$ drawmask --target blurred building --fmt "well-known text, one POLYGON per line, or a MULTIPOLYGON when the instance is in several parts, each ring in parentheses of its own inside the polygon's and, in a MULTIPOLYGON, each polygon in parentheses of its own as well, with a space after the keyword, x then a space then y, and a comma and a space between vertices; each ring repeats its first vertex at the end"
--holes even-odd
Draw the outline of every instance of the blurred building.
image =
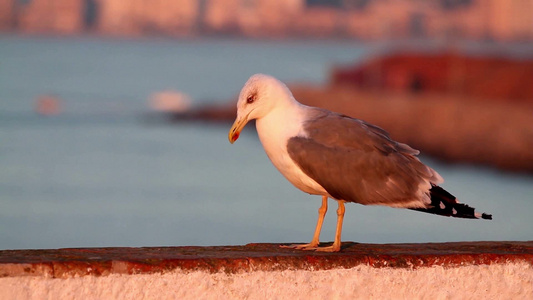
POLYGON ((98 30, 103 33, 107 34, 130 35, 153 34, 176 35, 187 35, 196 33, 196 28, 198 17, 200 1, 193 0, 96 0, 99 8, 98 13, 98 30))
POLYGON ((0 0, 0 31, 6 31, 11 29, 14 25, 14 17, 13 10, 14 2, 11 0, 0 0))
POLYGON ((212 34, 241 35, 253 37, 275 37, 298 36, 321 37, 349 37, 366 39, 415 38, 436 38, 449 37, 473 39, 516 40, 533 40, 533 0, 323 0, 116 0, 0 0, 0 30, 11 30, 23 32, 81 33, 86 31, 117 35, 139 35, 158 34, 178 36, 212 34))
POLYGON ((82 21, 80 12, 82 8, 83 0, 0 0, 2 11, 0 14, 0 24, 5 23, 10 24, 12 29, 23 32, 36 33, 47 33, 70 34, 79 33, 82 29, 82 21), (8 21, 4 21, 2 17, 6 17, 8 21))
POLYGON ((209 33, 238 34, 257 37, 266 36, 285 36, 291 34, 290 30, 294 22, 299 16, 304 6, 304 1, 300 0, 205 0, 205 13, 201 16, 205 31, 209 33))

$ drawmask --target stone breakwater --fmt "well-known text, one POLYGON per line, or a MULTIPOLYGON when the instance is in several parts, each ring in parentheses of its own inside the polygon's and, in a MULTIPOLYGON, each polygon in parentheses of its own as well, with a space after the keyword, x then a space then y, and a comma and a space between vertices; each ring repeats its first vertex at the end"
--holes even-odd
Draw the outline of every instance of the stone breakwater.
POLYGON ((278 244, 251 244, 243 246, 119 248, 96 248, 41 250, 0 250, 0 299, 74 298, 85 299, 89 298, 124 299, 156 298, 175 299, 181 298, 250 299, 289 297, 300 299, 311 299, 343 297, 388 298, 434 297, 438 299, 477 296, 493 298, 501 297, 526 299, 533 296, 533 242, 472 242, 409 244, 361 244, 350 242, 343 243, 343 250, 338 253, 323 253, 302 251, 280 248, 278 244))

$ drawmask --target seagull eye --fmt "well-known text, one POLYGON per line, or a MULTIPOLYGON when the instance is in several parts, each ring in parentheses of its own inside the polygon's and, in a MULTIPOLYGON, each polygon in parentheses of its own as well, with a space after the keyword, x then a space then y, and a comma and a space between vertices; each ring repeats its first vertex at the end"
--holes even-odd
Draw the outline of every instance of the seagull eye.
POLYGON ((247 103, 250 104, 254 102, 255 100, 255 95, 251 95, 247 97, 247 103))

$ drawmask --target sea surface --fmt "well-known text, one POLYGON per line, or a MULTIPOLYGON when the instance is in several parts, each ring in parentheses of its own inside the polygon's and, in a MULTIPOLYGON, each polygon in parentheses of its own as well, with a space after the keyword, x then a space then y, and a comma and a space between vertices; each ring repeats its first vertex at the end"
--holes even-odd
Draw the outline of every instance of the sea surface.
MULTIPOLYGON (((256 41, 232 39, 193 39, 189 40, 28 37, 1 35, 0 40, 0 249, 135 246, 225 245, 265 242, 309 242, 313 233, 321 197, 305 194, 290 185, 269 162, 257 138, 253 124, 249 125, 234 146, 228 143, 227 134, 231 124, 193 122, 169 123, 155 119, 147 100, 152 93, 170 89, 178 90, 191 96, 195 105, 226 102, 234 98, 248 77, 255 73, 267 73, 286 81, 325 82, 332 64, 356 63, 366 56, 387 48, 383 45, 341 41, 256 41), (61 100, 62 114, 44 117, 35 112, 35 100, 41 95, 52 95, 61 100)), ((522 174, 505 173, 489 168, 442 163, 427 156, 421 159, 437 170, 446 180, 443 186, 463 201, 494 216, 492 221, 447 218, 407 210, 347 204, 342 240, 366 243, 428 242, 491 240, 532 240, 533 177, 522 174)), ((332 200, 322 234, 321 241, 332 241, 335 228, 336 204, 332 200)))

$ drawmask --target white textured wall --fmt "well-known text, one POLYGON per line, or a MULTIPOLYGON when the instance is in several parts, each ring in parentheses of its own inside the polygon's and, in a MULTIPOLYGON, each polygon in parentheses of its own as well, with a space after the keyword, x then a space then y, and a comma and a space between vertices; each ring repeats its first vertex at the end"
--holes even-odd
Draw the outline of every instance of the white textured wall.
POLYGON ((366 266, 361 266, 351 269, 339 269, 323 271, 307 271, 255 272, 236 274, 193 272, 189 273, 177 272, 163 274, 141 275, 114 275, 99 277, 87 276, 74 278, 58 279, 39 277, 12 277, 0 278, 0 299, 273 299, 351 299, 355 298, 376 299, 533 299, 533 267, 529 263, 515 264, 484 265, 450 268, 437 267, 421 268, 416 270, 384 268, 380 269, 366 266))

